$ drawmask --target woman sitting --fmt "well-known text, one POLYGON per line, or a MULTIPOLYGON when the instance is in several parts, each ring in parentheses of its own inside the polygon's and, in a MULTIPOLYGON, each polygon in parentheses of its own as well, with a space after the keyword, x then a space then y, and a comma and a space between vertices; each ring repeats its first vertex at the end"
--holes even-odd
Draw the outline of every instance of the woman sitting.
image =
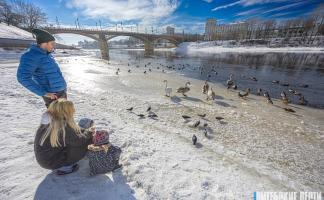
POLYGON ((77 162, 85 156, 87 152, 87 147, 92 141, 92 131, 87 129, 81 129, 75 122, 73 117, 75 112, 74 106, 72 102, 62 98, 51 103, 46 113, 43 114, 41 124, 37 131, 34 143, 34 149, 37 162, 44 168, 55 170, 58 175, 63 175, 71 173, 79 169, 77 162))

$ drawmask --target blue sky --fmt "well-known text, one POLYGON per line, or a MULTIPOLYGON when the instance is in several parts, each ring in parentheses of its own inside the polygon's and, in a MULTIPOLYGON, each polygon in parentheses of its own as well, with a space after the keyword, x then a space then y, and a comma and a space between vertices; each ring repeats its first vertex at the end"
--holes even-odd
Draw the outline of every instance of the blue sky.
POLYGON ((117 27, 120 31, 122 25, 123 29, 135 30, 138 25, 140 31, 148 30, 152 30, 160 32, 164 31, 166 26, 170 25, 176 27, 176 31, 181 32, 203 33, 205 20, 211 17, 217 19, 217 23, 229 23, 243 21, 249 18, 256 17, 263 19, 272 19, 283 20, 298 17, 304 17, 308 15, 324 1, 322 0, 31 0, 34 4, 42 8, 47 15, 48 19, 48 23, 56 24, 55 22, 57 17, 61 25, 70 26, 74 26, 76 20, 78 17, 80 25, 84 27, 95 26, 101 21, 102 27, 115 29, 117 23, 117 27))

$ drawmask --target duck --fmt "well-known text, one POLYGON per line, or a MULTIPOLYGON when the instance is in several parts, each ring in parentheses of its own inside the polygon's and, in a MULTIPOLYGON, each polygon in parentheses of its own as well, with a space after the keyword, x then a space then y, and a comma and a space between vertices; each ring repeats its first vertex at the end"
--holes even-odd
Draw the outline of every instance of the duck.
POLYGON ((242 94, 239 92, 238 91, 238 95, 240 98, 244 98, 248 96, 250 92, 250 88, 248 88, 246 92, 242 94))
POLYGON ((266 90, 263 95, 264 97, 269 98, 270 98, 270 96, 268 92, 266 90))
POLYGON ((300 92, 294 91, 294 95, 298 96, 302 96, 302 94, 300 92))
POLYGON ((235 83, 232 87, 232 89, 237 90, 237 85, 235 83))
POLYGON ((186 92, 190 91, 190 86, 189 88, 190 82, 186 82, 185 86, 184 87, 180 87, 177 89, 177 93, 180 93, 184 96, 188 96, 184 93, 188 93, 186 92))
POLYGON ((165 84, 165 96, 170 97, 172 92, 172 88, 170 87, 168 87, 167 83, 168 85, 167 80, 162 81, 165 82, 166 86, 165 84))
POLYGON ((268 98, 267 99, 267 103, 272 104, 273 104, 273 102, 270 97, 268 98))
POLYGON ((302 105, 307 105, 308 103, 309 102, 305 99, 303 95, 301 95, 299 99, 299 104, 302 105))
POLYGON ((131 111, 133 110, 133 107, 129 107, 131 108, 127 108, 126 110, 131 111))
POLYGON ((257 91, 257 95, 260 96, 261 96, 262 90, 260 87, 257 91))
POLYGON ((137 116, 141 117, 139 118, 144 118, 146 116, 143 114, 137 114, 137 116))
POLYGON ((224 118, 225 117, 217 116, 214 118, 219 121, 223 120, 224 118))
POLYGON ((307 84, 300 84, 299 86, 304 88, 308 88, 310 86, 307 84))
POLYGON ((132 71, 129 69, 128 72, 129 73, 132 71))
POLYGON ((279 80, 273 80, 272 83, 275 84, 279 84, 279 80))
POLYGON ((263 96, 267 98, 267 103, 272 104, 273 104, 273 101, 272 101, 270 96, 268 92, 266 90, 263 95, 263 96))
POLYGON ((148 112, 151 111, 151 106, 149 106, 146 111, 148 112))
POLYGON ((198 116, 203 118, 206 117, 206 113, 202 114, 197 114, 198 116))
POLYGON ((256 77, 252 77, 251 75, 250 79, 254 81, 258 81, 256 77))
POLYGON ((192 137, 193 146, 194 145, 196 145, 197 141, 197 137, 194 133, 192 137))
POLYGON ((207 100, 215 100, 216 96, 215 92, 213 91, 211 87, 210 87, 207 93, 207 100))
POLYGON ((283 103, 287 104, 290 103, 290 102, 285 92, 283 90, 281 93, 281 96, 283 103))
POLYGON ((207 128, 204 128, 204 133, 205 137, 208 137, 208 133, 207 128))
POLYGON ((145 69, 144 74, 146 74, 147 73, 145 69))
POLYGON ((209 84, 208 84, 207 80, 206 80, 203 86, 202 90, 203 94, 206 94, 207 93, 209 88, 209 84))
POLYGON ((190 119, 191 117, 187 115, 182 115, 182 118, 186 120, 190 119))
POLYGON ((293 94, 296 92, 296 91, 291 88, 289 88, 288 91, 293 94))
POLYGON ((234 85, 233 74, 230 74, 230 77, 227 81, 227 89, 228 89, 232 86, 234 85))
POLYGON ((152 114, 148 114, 149 119, 150 118, 154 118, 159 117, 154 113, 150 113, 152 114))
POLYGON ((200 120, 199 120, 195 122, 193 126, 195 128, 199 126, 200 122, 200 120))

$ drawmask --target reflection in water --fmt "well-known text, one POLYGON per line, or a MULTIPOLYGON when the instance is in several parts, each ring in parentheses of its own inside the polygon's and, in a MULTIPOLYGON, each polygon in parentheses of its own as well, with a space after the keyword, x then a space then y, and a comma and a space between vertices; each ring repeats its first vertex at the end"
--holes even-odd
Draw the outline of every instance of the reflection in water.
POLYGON ((190 56, 178 54, 170 51, 155 51, 153 56, 144 55, 144 51, 134 50, 111 50, 110 55, 112 60, 122 61, 124 63, 138 64, 142 66, 150 61, 153 65, 153 67, 157 67, 159 63, 174 67, 177 72, 181 66, 185 66, 185 70, 181 70, 181 74, 190 77, 204 80, 208 80, 212 82, 225 84, 230 74, 234 73, 234 79, 240 90, 244 90, 250 88, 255 95, 257 91, 260 87, 263 91, 268 91, 271 97, 280 98, 281 91, 286 91, 293 103, 299 103, 299 97, 288 92, 288 89, 292 89, 302 93, 309 102, 309 106, 324 108, 324 53, 264 53, 260 54, 242 53, 226 53, 214 54, 198 53, 190 56), (273 80, 278 80, 280 84, 272 84, 273 80), (256 77, 257 81, 250 80, 250 77, 256 77), (282 86, 283 83, 290 86, 282 86), (301 86, 308 85, 307 88, 301 86))

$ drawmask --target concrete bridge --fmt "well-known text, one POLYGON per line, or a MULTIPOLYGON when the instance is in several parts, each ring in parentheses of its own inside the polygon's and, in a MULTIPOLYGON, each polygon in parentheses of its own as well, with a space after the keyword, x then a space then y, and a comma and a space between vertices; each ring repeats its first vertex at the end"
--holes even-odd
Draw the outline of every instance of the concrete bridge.
POLYGON ((144 46, 145 52, 149 54, 154 52, 154 42, 161 39, 164 39, 177 46, 183 42, 196 41, 197 39, 201 39, 202 36, 197 35, 181 34, 168 35, 166 34, 151 34, 134 32, 120 31, 103 30, 95 29, 90 29, 68 28, 46 27, 40 27, 52 34, 56 34, 67 33, 76 34, 88 37, 98 41, 101 53, 102 59, 109 60, 109 50, 107 41, 115 37, 120 36, 130 36, 138 39, 144 42, 144 46))

